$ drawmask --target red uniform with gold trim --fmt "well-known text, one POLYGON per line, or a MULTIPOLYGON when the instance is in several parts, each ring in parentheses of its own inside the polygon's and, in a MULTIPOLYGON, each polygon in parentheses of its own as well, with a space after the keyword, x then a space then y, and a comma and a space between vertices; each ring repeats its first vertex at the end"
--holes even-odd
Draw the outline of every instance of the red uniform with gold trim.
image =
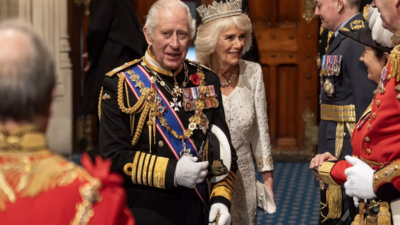
MULTIPOLYGON (((352 139, 353 155, 359 158, 376 170, 373 181, 373 187, 378 199, 385 201, 390 201, 400 197, 400 170, 398 170, 400 162, 400 73, 398 73, 400 60, 400 46, 396 46, 391 54, 389 62, 382 72, 381 81, 376 92, 376 96, 372 103, 358 123, 354 130, 352 139)), ((346 176, 344 173, 345 169, 352 166, 347 161, 343 160, 336 162, 327 162, 323 163, 319 171, 322 180, 326 183, 334 185, 343 185, 346 181, 346 176)))
POLYGON ((86 170, 47 150, 44 135, 32 126, 8 132, 0 127, 0 223, 9 225, 13 224, 24 225, 38 224, 75 225, 134 225, 134 220, 130 210, 125 206, 126 196, 121 184, 123 179, 117 174, 109 174, 111 162, 96 159, 96 165, 93 165, 88 156, 84 155, 81 162, 86 168, 86 170))

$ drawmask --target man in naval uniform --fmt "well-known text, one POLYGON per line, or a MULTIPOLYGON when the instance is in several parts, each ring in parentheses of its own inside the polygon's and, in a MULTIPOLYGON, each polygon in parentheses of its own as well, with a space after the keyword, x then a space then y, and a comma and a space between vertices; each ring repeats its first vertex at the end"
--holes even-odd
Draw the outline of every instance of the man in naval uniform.
MULTIPOLYGON (((365 49, 363 45, 339 33, 339 29, 348 30, 354 30, 361 29, 367 25, 363 16, 359 11, 360 0, 317 0, 316 4, 315 14, 321 18, 321 26, 325 29, 333 32, 326 55, 322 56, 321 65, 321 120, 319 129, 318 154, 316 157, 323 157, 325 152, 329 152, 334 156, 341 159, 346 155, 352 155, 352 150, 350 140, 355 124, 372 100, 376 84, 372 81, 368 80, 366 67, 359 59, 365 49)), ((333 186, 328 188, 327 195, 327 206, 329 210, 326 220, 331 221, 331 224, 336 224, 345 214, 349 208, 354 209, 354 205, 351 198, 346 198, 344 193, 342 198, 342 192, 340 187, 333 186)), ((348 217, 344 224, 350 224, 352 220, 348 217)))
POLYGON ((0 223, 9 225, 13 224, 24 225, 36 224, 73 225, 134 225, 132 214, 126 206, 126 196, 121 185, 122 177, 115 173, 110 173, 111 161, 102 161, 99 156, 94 166, 87 155, 83 156, 82 163, 86 170, 51 152, 47 146, 45 134, 50 117, 50 107, 55 94, 56 72, 53 59, 44 44, 30 26, 21 22, 11 21, 0 23, 0 94, 3 98, 0 107, 0 223))
POLYGON ((108 73, 105 78, 100 96, 99 116, 100 120, 100 152, 103 157, 113 159, 112 169, 123 175, 125 179, 124 187, 127 193, 128 205, 134 215, 137 224, 212 224, 216 223, 224 225, 229 223, 230 217, 229 211, 237 167, 235 151, 231 144, 229 132, 225 119, 218 76, 208 69, 184 58, 195 34, 195 28, 188 7, 179 0, 159 0, 151 6, 144 29, 146 38, 150 47, 143 58, 125 64, 108 73), (231 164, 224 161, 208 163, 206 153, 210 148, 210 143, 205 138, 212 126, 218 126, 226 138, 231 164), (207 191, 206 174, 211 173, 216 176, 215 170, 225 174, 225 178, 216 182, 211 182, 211 190, 207 191))

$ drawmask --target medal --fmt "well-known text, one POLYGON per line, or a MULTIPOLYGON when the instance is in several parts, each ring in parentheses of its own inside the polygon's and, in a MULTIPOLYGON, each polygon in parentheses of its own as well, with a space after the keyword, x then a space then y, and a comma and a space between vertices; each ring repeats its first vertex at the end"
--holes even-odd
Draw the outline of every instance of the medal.
POLYGON ((182 107, 180 100, 178 103, 178 98, 172 98, 173 100, 173 102, 170 102, 170 105, 172 109, 173 107, 175 111, 179 111, 179 107, 182 107))
POLYGON ((330 79, 326 79, 324 85, 324 90, 327 96, 329 97, 333 97, 334 91, 334 85, 333 85, 331 80, 330 79))
POLYGON ((187 149, 186 146, 185 139, 182 139, 182 144, 183 148, 180 153, 181 157, 186 156, 192 157, 192 154, 190 153, 190 149, 187 149))
POLYGON ((204 114, 201 119, 201 121, 199 125, 199 128, 202 130, 205 135, 206 133, 206 132, 209 127, 209 120, 208 120, 206 115, 204 114))
POLYGON ((322 67, 320 72, 320 76, 326 75, 325 74, 325 67, 326 59, 326 55, 323 55, 322 58, 322 64, 321 65, 322 67))

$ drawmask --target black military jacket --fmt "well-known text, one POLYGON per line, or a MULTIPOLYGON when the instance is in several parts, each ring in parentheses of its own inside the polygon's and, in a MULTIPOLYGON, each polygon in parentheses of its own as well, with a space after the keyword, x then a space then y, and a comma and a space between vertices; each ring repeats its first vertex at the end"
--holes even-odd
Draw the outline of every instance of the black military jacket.
MULTIPOLYGON (((100 126, 100 152, 103 157, 112 159, 112 169, 124 177, 124 186, 127 192, 129 201, 130 196, 144 194, 153 196, 157 198, 198 198, 195 190, 174 185, 174 176, 177 160, 159 132, 156 132, 156 140, 152 141, 150 153, 149 136, 149 128, 146 123, 148 116, 146 114, 143 129, 139 134, 138 142, 133 146, 132 141, 138 126, 144 121, 140 121, 141 113, 135 115, 124 113, 118 103, 122 96, 124 108, 134 107, 138 100, 126 84, 126 80, 119 78, 121 71, 141 65, 143 59, 133 61, 111 71, 104 79, 99 108, 100 126), (135 178, 124 168, 127 164, 136 169, 135 178), (119 82, 123 83, 123 88, 118 87, 119 82)), ((215 202, 220 202, 230 207, 237 168, 237 158, 236 153, 232 145, 228 127, 225 118, 220 89, 220 82, 218 76, 210 70, 193 62, 186 60, 189 76, 196 73, 199 68, 205 75, 205 85, 214 85, 217 98, 219 103, 217 107, 203 110, 210 123, 218 126, 227 136, 231 147, 232 161, 231 170, 226 178, 220 182, 212 185, 210 205, 215 202)), ((181 68, 174 72, 153 68, 158 72, 168 87, 174 87, 174 74, 178 82, 180 86, 184 80, 184 69, 181 68)), ((189 124, 189 118, 194 115, 194 111, 185 111, 182 106, 176 113, 186 129, 189 124)), ((201 129, 196 129, 191 137, 198 150, 206 136, 201 129)), ((172 95, 159 84, 158 86, 170 102, 173 102, 172 95)), ((189 81, 186 88, 198 86, 189 81)), ((183 100, 180 96, 179 102, 183 100)))

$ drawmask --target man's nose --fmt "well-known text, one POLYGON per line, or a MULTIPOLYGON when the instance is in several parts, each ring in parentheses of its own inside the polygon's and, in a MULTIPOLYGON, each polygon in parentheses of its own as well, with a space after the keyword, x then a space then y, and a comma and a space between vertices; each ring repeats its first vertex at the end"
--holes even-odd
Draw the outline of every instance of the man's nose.
POLYGON ((174 49, 179 49, 180 45, 179 42, 178 37, 176 34, 172 36, 171 39, 170 46, 174 49))

